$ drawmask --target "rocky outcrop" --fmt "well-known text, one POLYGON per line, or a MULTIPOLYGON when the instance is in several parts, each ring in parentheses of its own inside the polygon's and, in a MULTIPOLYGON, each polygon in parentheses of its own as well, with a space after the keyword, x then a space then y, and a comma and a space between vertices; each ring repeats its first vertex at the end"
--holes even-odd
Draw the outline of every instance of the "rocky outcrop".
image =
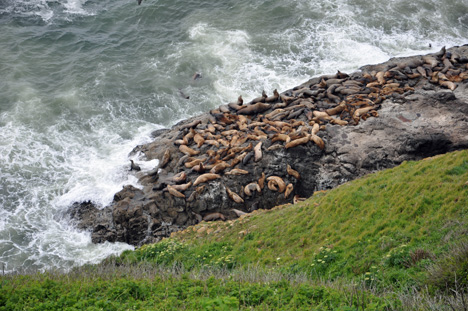
POLYGON ((115 195, 113 204, 100 210, 88 202, 75 204, 70 211, 80 228, 91 230, 93 243, 121 241, 136 245, 157 241, 173 232, 205 220, 228 219, 236 218, 242 212, 250 212, 257 209, 266 209, 312 195, 315 191, 328 189, 371 172, 395 166, 406 160, 414 160, 468 147, 468 46, 463 46, 441 51, 431 55, 392 59, 386 63, 362 67, 360 71, 349 75, 342 73, 314 78, 293 89, 268 97, 264 95, 245 104, 242 99, 175 125, 170 129, 155 131, 153 143, 136 147, 133 153, 142 153, 147 160, 160 159, 159 166, 150 172, 136 172, 143 189, 127 186, 115 195))

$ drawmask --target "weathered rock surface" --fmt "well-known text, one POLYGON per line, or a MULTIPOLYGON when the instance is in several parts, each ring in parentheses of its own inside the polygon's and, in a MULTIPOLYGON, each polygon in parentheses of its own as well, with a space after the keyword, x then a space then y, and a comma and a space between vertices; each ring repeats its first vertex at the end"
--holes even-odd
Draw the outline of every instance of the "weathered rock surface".
POLYGON ((377 170, 393 167, 406 160, 417 160, 430 156, 468 147, 468 46, 462 46, 426 56, 418 56, 392 59, 386 63, 362 67, 361 71, 348 75, 339 72, 335 75, 315 78, 276 97, 262 97, 248 104, 235 103, 223 106, 208 113, 177 124, 173 128, 154 132, 155 139, 152 143, 136 147, 133 152, 141 152, 147 160, 160 159, 160 167, 145 173, 136 173, 143 188, 125 187, 115 195, 113 204, 100 210, 88 202, 75 204, 70 211, 80 228, 91 230, 93 243, 121 241, 136 245, 157 241, 173 232, 205 220, 237 218, 237 211, 250 212, 257 209, 265 209, 293 201, 295 197, 308 197, 318 190, 328 189, 377 170), (211 171, 213 175, 205 175, 206 182, 200 182, 199 176, 211 171), (245 170, 248 174, 234 175, 235 170, 245 170), (288 171, 288 165, 300 175, 288 171))

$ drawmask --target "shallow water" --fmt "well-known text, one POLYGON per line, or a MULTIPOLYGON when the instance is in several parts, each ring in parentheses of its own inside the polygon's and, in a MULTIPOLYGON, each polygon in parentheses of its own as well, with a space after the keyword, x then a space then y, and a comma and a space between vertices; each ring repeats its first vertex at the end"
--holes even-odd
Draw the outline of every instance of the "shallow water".
MULTIPOLYGON (((253 0, 219 1, 215 2, 146 0, 139 6, 133 0, 0 0, 0 262, 7 272, 23 269, 67 269, 76 265, 98 262, 132 247, 123 243, 92 245, 89 233, 79 231, 70 224, 65 212, 73 202, 90 200, 101 206, 108 204, 125 183, 138 186, 134 177, 128 173, 129 153, 136 145, 147 142, 151 131, 171 125, 180 120, 206 111, 241 95, 246 99, 258 96, 264 88, 270 95, 274 89, 285 90, 307 80, 312 76, 340 71, 350 72, 365 64, 382 62, 391 57, 434 52, 442 47, 468 43, 468 3, 464 0, 443 1, 427 0, 397 1, 328 0, 306 1, 284 0, 257 1, 253 0), (196 71, 204 77, 193 82, 192 77, 196 71), (191 97, 187 100, 181 97, 179 90, 191 97)), ((135 155, 135 160, 145 169, 151 169, 157 164, 135 155)))

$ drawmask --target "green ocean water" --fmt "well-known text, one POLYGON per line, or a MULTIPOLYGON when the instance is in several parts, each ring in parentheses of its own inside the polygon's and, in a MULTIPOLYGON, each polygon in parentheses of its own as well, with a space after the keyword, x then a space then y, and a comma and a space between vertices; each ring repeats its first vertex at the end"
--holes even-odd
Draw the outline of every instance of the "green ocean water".
MULTIPOLYGON (((132 247, 122 244, 92 245, 89 233, 77 230, 67 217, 66 210, 73 202, 90 200, 104 207, 124 184, 138 185, 135 178, 128 174, 129 153, 136 145, 150 141, 150 131, 172 125, 182 119, 195 115, 242 96, 246 99, 258 96, 264 88, 270 95, 273 89, 286 90, 316 75, 357 70, 361 65, 382 62, 391 57, 430 53, 443 47, 468 43, 468 2, 464 0, 363 1, 357 0, 277 1, 176 1, 146 0, 139 6, 132 0, 0 0, 0 262, 8 272, 24 269, 66 268, 97 261, 132 247), (194 81, 192 77, 197 71, 203 78, 194 81), (191 97, 187 100, 180 95, 181 91, 191 97)), ((138 155, 133 158, 145 169, 152 169, 156 164, 138 155)))

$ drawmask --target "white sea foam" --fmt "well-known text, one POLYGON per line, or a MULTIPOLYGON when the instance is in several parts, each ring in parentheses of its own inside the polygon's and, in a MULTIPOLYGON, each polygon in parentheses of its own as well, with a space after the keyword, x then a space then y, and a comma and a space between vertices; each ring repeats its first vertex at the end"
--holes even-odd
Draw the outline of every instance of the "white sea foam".
MULTIPOLYGON (((132 25, 126 25, 123 19, 109 21, 109 16, 130 16, 121 10, 131 6, 125 0, 104 1, 101 8, 99 2, 80 0, 47 1, 43 0, 6 0, 0 3, 0 16, 13 15, 39 25, 35 38, 21 26, 4 38, 18 38, 19 42, 29 44, 28 54, 38 53, 43 56, 42 42, 49 42, 49 33, 63 30, 73 39, 50 46, 51 63, 55 64, 55 52, 73 63, 72 70, 65 75, 69 83, 62 84, 63 73, 51 72, 47 84, 27 75, 39 76, 36 70, 49 65, 45 56, 38 65, 17 49, 0 56, 0 63, 15 63, 14 73, 8 73, 8 88, 0 87, 6 94, 0 93, 0 263, 7 263, 7 272, 24 267, 43 269, 54 267, 65 268, 81 264, 98 262, 111 254, 117 254, 132 247, 121 243, 91 244, 90 232, 81 232, 68 223, 63 215, 73 202, 90 200, 100 206, 108 205, 123 185, 130 184, 140 187, 133 172, 129 172, 129 153, 135 146, 150 141, 149 134, 160 122, 167 126, 242 96, 246 100, 258 96, 264 88, 270 95, 274 88, 284 91, 316 75, 355 70, 365 64, 382 62, 391 57, 434 52, 444 45, 450 46, 465 43, 468 17, 466 1, 456 0, 450 3, 439 0, 388 1, 326 0, 315 1, 289 0, 274 4, 295 7, 294 16, 281 15, 288 20, 284 29, 274 27, 277 20, 267 17, 275 12, 259 12, 268 18, 261 21, 265 28, 256 28, 255 24, 239 15, 231 26, 213 16, 211 10, 190 10, 199 16, 180 20, 181 34, 171 38, 152 17, 129 19, 132 25), (72 18, 92 14, 91 7, 106 11, 106 17, 75 24, 72 18), (86 33, 71 53, 59 53, 63 49, 82 33, 86 33), (203 79, 196 81, 189 80, 195 71, 202 73, 203 79), (181 99, 178 88, 190 96, 189 100, 181 99), (170 37, 161 45, 161 40, 166 34, 170 37), (46 23, 36 23, 38 17, 46 23), (275 31, 268 29, 270 21, 275 31)), ((130 157, 146 171, 155 168, 158 160, 148 160, 140 153, 130 157)), ((263 3, 240 2, 239 6, 248 6, 257 11, 263 3)), ((139 8, 138 15, 151 11, 151 1, 146 1, 147 9, 139 8)))

